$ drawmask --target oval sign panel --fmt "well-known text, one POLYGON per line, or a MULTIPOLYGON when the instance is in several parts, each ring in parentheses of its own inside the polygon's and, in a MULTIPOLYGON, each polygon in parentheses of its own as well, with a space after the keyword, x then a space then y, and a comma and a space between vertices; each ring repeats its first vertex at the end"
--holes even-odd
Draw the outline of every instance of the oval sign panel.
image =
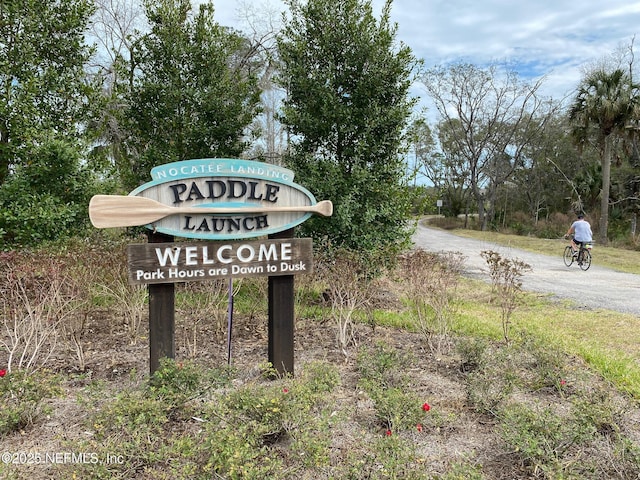
POLYGON ((319 204, 309 191, 293 182, 294 173, 290 170, 271 164, 237 159, 213 159, 191 160, 166 164, 155 167, 151 170, 152 181, 142 185, 128 195, 148 198, 166 206, 167 215, 146 226, 159 232, 179 237, 213 240, 225 240, 257 237, 275 233, 295 227, 310 217, 319 204))

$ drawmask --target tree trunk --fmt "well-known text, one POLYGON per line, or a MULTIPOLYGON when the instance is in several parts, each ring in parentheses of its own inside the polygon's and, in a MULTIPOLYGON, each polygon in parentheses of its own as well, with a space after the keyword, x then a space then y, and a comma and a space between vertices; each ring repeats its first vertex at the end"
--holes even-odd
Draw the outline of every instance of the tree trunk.
POLYGON ((612 148, 613 135, 610 134, 605 137, 604 144, 604 150, 601 164, 602 168, 602 181, 601 204, 601 215, 599 229, 599 243, 606 246, 608 242, 608 223, 609 203, 610 183, 612 148))
POLYGON ((486 231, 485 219, 484 200, 484 196, 476 182, 472 180, 472 189, 477 207, 477 211, 479 224, 482 231, 486 231))

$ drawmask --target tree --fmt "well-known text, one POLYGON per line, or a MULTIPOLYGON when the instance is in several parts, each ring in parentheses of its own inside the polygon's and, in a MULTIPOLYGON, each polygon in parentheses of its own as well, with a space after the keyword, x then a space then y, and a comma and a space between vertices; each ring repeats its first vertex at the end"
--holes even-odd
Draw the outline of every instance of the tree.
POLYGON ((247 37, 255 54, 263 62, 263 68, 259 74, 259 84, 261 92, 261 114, 253 120, 252 130, 258 134, 250 150, 245 152, 248 158, 261 159, 268 162, 281 165, 288 141, 285 128, 278 120, 279 109, 285 94, 281 86, 274 81, 278 69, 276 37, 277 33, 281 28, 282 20, 282 12, 275 9, 273 5, 267 4, 260 4, 245 0, 238 4, 238 11, 243 21, 243 32, 247 37))
POLYGON ((470 186, 470 173, 466 166, 463 151, 459 150, 457 139, 460 133, 456 131, 461 127, 461 123, 457 121, 448 122, 442 120, 437 127, 439 142, 441 147, 442 153, 433 157, 433 161, 436 161, 443 173, 443 196, 446 201, 446 210, 449 215, 456 217, 464 212, 465 216, 465 228, 467 225, 470 204, 473 200, 470 195, 471 191, 470 186))
POLYGON ((4 183, 13 170, 18 166, 26 163, 32 149, 46 141, 46 137, 53 134, 58 139, 66 138, 70 141, 79 136, 85 121, 86 108, 92 89, 83 70, 93 50, 84 41, 84 34, 93 11, 91 0, 68 0, 55 2, 35 0, 2 0, 0 7, 0 184, 4 183))
POLYGON ((139 0, 94 0, 97 8, 92 20, 91 32, 99 47, 91 70, 101 88, 100 97, 92 103, 87 133, 93 146, 90 156, 91 163, 108 175, 113 175, 117 182, 119 173, 126 178, 130 173, 131 167, 125 144, 129 132, 126 126, 127 100, 134 82, 132 64, 134 42, 146 28, 146 20, 139 0))
POLYGON ((190 0, 145 0, 145 9, 151 30, 134 42, 131 66, 132 89, 127 97, 126 125, 131 133, 126 142, 126 155, 130 163, 128 186, 134 186, 147 179, 149 170, 158 164, 189 159, 216 156, 238 157, 247 146, 243 138, 245 130, 259 111, 259 90, 257 86, 256 73, 259 67, 253 63, 250 45, 242 36, 221 26, 214 21, 214 9, 211 3, 202 4, 195 16, 191 15, 190 0))
POLYGON ((537 137, 525 148, 523 168, 514 172, 508 205, 527 212, 535 223, 555 212, 567 212, 567 199, 572 200, 572 205, 580 204, 586 209, 590 208, 593 198, 578 182, 578 178, 582 172, 590 171, 593 164, 593 157, 588 155, 579 156, 571 137, 568 117, 564 113, 553 116, 538 133, 537 137))
POLYGON ((31 150, 28 162, 16 166, 14 171, 0 187, 0 247, 38 245, 44 241, 76 235, 87 225, 89 199, 95 191, 95 180, 91 170, 82 166, 82 155, 78 146, 58 139, 43 139, 41 144, 31 150))
POLYGON ((431 129, 425 118, 419 117, 412 119, 407 130, 407 137, 414 160, 410 167, 410 171, 413 178, 414 186, 417 181, 418 177, 424 177, 431 182, 438 191, 442 184, 442 172, 437 163, 432 160, 436 153, 435 148, 435 143, 431 129))
POLYGON ((415 102, 407 96, 414 70, 419 64, 408 47, 401 44, 396 48, 396 26, 390 24, 390 0, 385 3, 379 23, 374 17, 370 1, 352 0, 287 0, 291 15, 278 39, 278 48, 281 64, 279 80, 287 92, 282 111, 282 121, 293 138, 287 161, 297 174, 297 180, 321 198, 331 200, 335 203, 334 216, 329 219, 312 218, 300 227, 303 232, 316 237, 327 236, 334 244, 364 252, 371 252, 384 247, 401 248, 408 240, 407 220, 410 205, 406 187, 405 165, 401 155, 403 146, 403 131, 415 102))
POLYGON ((578 144, 582 146, 589 142, 594 137, 600 152, 602 183, 600 211, 599 234, 599 241, 605 246, 608 242, 609 201, 612 157, 616 138, 622 135, 625 128, 634 117, 634 113, 638 103, 637 98, 639 86, 632 82, 631 76, 619 67, 610 71, 603 67, 598 67, 586 74, 582 80, 570 109, 569 115, 574 125, 573 134, 578 144))
POLYGON ((450 144, 465 162, 472 193, 476 201, 481 229, 485 229, 494 212, 497 190, 501 184, 509 179, 515 170, 521 166, 523 159, 523 149, 535 136, 535 131, 543 126, 547 114, 544 110, 546 103, 536 94, 542 82, 530 84, 520 81, 515 73, 510 71, 500 72, 495 65, 485 69, 469 64, 461 63, 446 67, 437 67, 430 70, 421 78, 443 121, 449 125, 450 144))

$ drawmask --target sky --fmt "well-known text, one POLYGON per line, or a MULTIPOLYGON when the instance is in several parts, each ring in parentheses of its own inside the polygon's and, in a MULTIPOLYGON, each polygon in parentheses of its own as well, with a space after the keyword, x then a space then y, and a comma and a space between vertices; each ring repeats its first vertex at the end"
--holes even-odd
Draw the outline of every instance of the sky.
MULTIPOLYGON (((409 46, 417 58, 424 59, 426 67, 462 61, 482 66, 493 62, 506 63, 524 80, 536 80, 545 76, 540 92, 557 100, 570 98, 574 93, 585 67, 610 55, 622 47, 628 47, 640 30, 640 0, 393 0, 390 19, 398 25, 397 39, 409 46)), ((246 15, 247 7, 264 20, 278 21, 280 12, 286 8, 281 0, 213 0, 217 23, 247 31, 246 15)), ((379 18, 385 0, 372 0, 375 16, 379 18)), ((412 93, 417 96, 427 96, 417 84, 412 93)), ((636 43, 636 50, 640 53, 640 37, 636 43)))

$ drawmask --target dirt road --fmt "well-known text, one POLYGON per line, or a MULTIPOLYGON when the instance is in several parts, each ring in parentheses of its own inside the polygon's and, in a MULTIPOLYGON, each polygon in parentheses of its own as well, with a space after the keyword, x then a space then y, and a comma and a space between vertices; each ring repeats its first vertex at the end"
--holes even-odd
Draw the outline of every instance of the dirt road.
POLYGON ((562 257, 563 244, 558 242, 558 255, 553 257, 533 253, 488 242, 455 236, 444 231, 419 225, 412 239, 416 246, 432 252, 457 251, 465 256, 465 274, 471 277, 489 281, 487 264, 480 254, 483 250, 491 250, 499 253, 504 258, 518 259, 532 266, 532 271, 524 274, 522 281, 525 290, 550 294, 551 298, 571 299, 578 308, 597 309, 607 309, 640 316, 640 275, 619 272, 598 266, 597 249, 593 250, 593 263, 588 271, 582 271, 575 262, 570 268, 564 265, 562 257))

